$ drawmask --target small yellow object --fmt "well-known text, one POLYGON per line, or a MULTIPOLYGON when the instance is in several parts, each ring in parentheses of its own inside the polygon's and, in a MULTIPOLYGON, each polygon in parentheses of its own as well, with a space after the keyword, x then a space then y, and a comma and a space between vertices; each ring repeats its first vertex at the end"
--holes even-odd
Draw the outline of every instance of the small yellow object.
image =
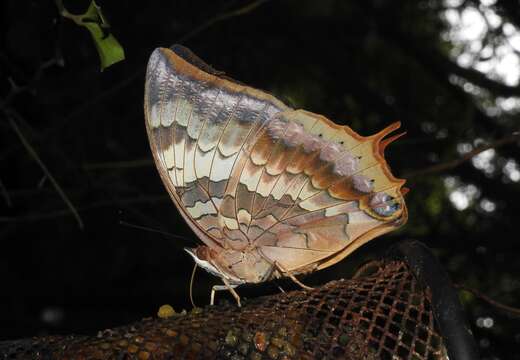
POLYGON ((159 309, 157 315, 159 318, 163 318, 163 319, 171 317, 175 315, 175 311, 172 306, 171 306, 167 304, 166 305, 162 305, 159 309))
POLYGON ((199 314, 203 312, 203 309, 199 307, 193 307, 190 312, 192 314, 199 314))
POLYGON ((238 340, 237 336, 234 334, 232 330, 229 330, 229 331, 226 336, 225 340, 226 344, 230 346, 234 346, 237 344, 238 340))

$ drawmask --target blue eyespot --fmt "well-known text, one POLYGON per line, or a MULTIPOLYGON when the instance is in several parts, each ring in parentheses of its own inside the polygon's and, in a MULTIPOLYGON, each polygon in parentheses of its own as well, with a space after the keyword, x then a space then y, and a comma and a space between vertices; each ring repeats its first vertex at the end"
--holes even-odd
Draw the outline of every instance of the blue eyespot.
POLYGON ((370 204, 373 211, 377 214, 383 217, 388 217, 392 215, 401 208, 401 204, 393 197, 385 193, 378 193, 371 197, 370 204))

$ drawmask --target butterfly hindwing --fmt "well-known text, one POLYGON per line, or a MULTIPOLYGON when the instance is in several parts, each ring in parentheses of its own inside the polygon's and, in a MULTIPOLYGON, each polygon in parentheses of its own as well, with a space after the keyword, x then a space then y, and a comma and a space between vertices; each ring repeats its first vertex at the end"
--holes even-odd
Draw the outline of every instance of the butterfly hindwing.
POLYGON ((249 234, 262 253, 271 260, 283 264, 285 268, 296 273, 307 270, 307 266, 318 266, 324 259, 333 258, 337 262, 336 254, 341 253, 343 257, 375 236, 392 228, 388 226, 392 219, 405 218, 406 214, 400 190, 403 181, 388 175, 386 162, 382 161, 377 152, 374 156, 374 146, 384 133, 371 138, 363 138, 351 131, 352 136, 342 127, 334 128, 320 116, 303 111, 291 111, 280 114, 278 118, 287 123, 303 124, 303 131, 313 136, 308 142, 292 140, 290 130, 286 130, 272 151, 285 155, 269 156, 263 166, 266 173, 270 167, 278 169, 270 174, 275 178, 265 177, 260 178, 258 188, 267 187, 267 191, 257 192, 255 204, 260 204, 253 207, 251 224, 258 226, 249 234), (370 201, 378 191, 390 194, 386 202, 399 204, 389 218, 377 216, 370 210, 370 201), (350 164, 337 161, 342 156, 351 156, 357 164, 351 171, 338 171, 337 167, 350 164), (323 147, 333 148, 329 153, 324 153, 323 147), (313 141, 321 141, 320 147, 315 146, 313 141), (282 157, 290 160, 281 162, 282 157))

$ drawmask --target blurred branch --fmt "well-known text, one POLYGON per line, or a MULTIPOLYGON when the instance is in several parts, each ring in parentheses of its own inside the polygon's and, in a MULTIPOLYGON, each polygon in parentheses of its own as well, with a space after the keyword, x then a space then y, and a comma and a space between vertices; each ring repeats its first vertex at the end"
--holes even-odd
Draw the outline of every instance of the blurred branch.
POLYGON ((492 306, 504 312, 514 318, 520 318, 520 309, 506 305, 492 299, 486 295, 475 289, 459 284, 454 284, 454 287, 457 289, 469 292, 478 298, 486 302, 492 306))
POLYGON ((196 35, 204 31, 219 22, 235 17, 247 14, 269 0, 257 0, 238 9, 221 14, 218 15, 210 19, 206 22, 200 25, 177 40, 178 43, 182 43, 196 35))
POLYGON ((76 219, 78 223, 79 228, 81 229, 85 228, 83 222, 76 209, 63 190, 41 159, 35 150, 25 137, 15 121, 14 117, 19 118, 20 116, 13 110, 3 110, 6 116, 8 121, 23 145, 29 154, 37 163, 46 176, 51 182, 58 193, 62 199, 76 219))
MULTIPOLYGON (((159 195, 157 196, 149 196, 145 197, 141 196, 140 197, 114 201, 114 200, 101 201, 85 206, 75 209, 79 212, 117 205, 130 205, 146 203, 155 203, 163 201, 170 201, 170 197, 166 195, 159 195)), ((60 209, 62 210, 48 211, 44 213, 38 213, 15 217, 0 217, 0 223, 13 223, 28 222, 46 220, 68 216, 70 215, 70 209, 60 209)))
POLYGON ((5 111, 5 109, 9 106, 16 96, 27 91, 33 91, 36 84, 40 79, 45 69, 46 69, 55 64, 59 64, 59 60, 56 58, 51 58, 40 65, 28 83, 22 86, 18 86, 13 80, 12 78, 8 78, 11 87, 10 91, 4 99, 0 103, 0 109, 5 111))
POLYGON ((143 167, 148 167, 153 165, 153 161, 150 159, 137 159, 139 160, 121 161, 117 162, 113 162, 91 163, 83 164, 83 169, 87 171, 103 170, 120 169, 127 169, 143 167))
POLYGON ((442 171, 450 170, 459 166, 465 162, 470 160, 475 156, 485 151, 493 148, 497 148, 504 145, 508 144, 513 143, 520 140, 520 132, 516 132, 511 135, 505 137, 489 144, 480 146, 469 152, 465 154, 461 157, 457 159, 435 165, 422 169, 406 173, 402 176, 406 178, 411 178, 419 176, 429 175, 435 173, 444 172, 442 171))
POLYGON ((3 196, 8 207, 12 207, 12 203, 11 198, 8 192, 1 179, 0 177, 0 190, 3 196))
POLYGON ((491 79, 481 72, 470 68, 465 68, 458 65, 453 61, 441 55, 430 53, 430 55, 424 54, 424 56, 433 56, 432 61, 436 61, 438 66, 444 68, 447 73, 451 73, 459 76, 474 84, 491 91, 494 95, 503 96, 520 96, 520 86, 510 86, 491 79))
POLYGON ((168 232, 144 226, 130 223, 121 220, 119 223, 120 225, 139 230, 153 233, 157 233, 171 238, 185 240, 190 240, 190 238, 183 236, 172 234, 168 232))
MULTIPOLYGON (((442 53, 440 50, 428 45, 428 42, 420 39, 416 39, 398 29, 393 24, 385 27, 384 31, 381 35, 399 45, 404 52, 410 54, 422 64, 427 67, 433 69, 435 73, 444 75, 449 74, 454 74, 459 76, 476 85, 489 90, 495 95, 502 96, 520 96, 520 86, 510 86, 490 78, 485 74, 474 69, 461 67, 457 63, 450 59, 448 55, 442 53)), ((382 20, 381 23, 386 24, 382 20)))
MULTIPOLYGON (((376 21, 380 27, 379 34, 384 40, 392 43, 402 50, 402 52, 414 60, 434 77, 463 101, 474 102, 474 98, 463 90, 458 86, 451 83, 447 75, 454 74, 467 80, 493 93, 493 95, 514 96, 520 96, 520 87, 514 87, 503 84, 489 78, 484 74, 472 69, 461 68, 446 55, 442 53, 440 49, 430 46, 430 39, 421 39, 415 38, 408 33, 397 28, 393 22, 389 22, 387 15, 371 8, 371 13, 376 16, 376 21)), ((486 130, 493 131, 497 131, 496 121, 483 112, 478 106, 473 106, 475 113, 475 118, 486 130)))
MULTIPOLYGON (((471 115, 475 123, 479 124, 488 135, 503 139, 491 145, 495 147, 519 140, 517 136, 511 134, 511 128, 507 129, 494 118, 488 115, 476 104, 475 97, 465 91, 458 85, 451 83, 448 75, 455 74, 481 87, 493 96, 502 95, 513 95, 520 94, 520 87, 511 87, 490 79, 486 75, 475 70, 460 67, 438 48, 430 45, 433 39, 423 39, 411 36, 410 33, 397 28, 394 23, 390 21, 384 12, 371 8, 371 14, 376 16, 376 21, 380 28, 379 33, 383 39, 400 48, 403 54, 411 58, 443 86, 451 91, 456 99, 471 106, 471 115)), ((405 176, 413 177, 448 170, 460 166, 477 154, 488 149, 486 146, 475 150, 459 159, 436 165, 426 169, 408 172, 405 176)), ((504 185, 497 189, 494 185, 487 188, 500 191, 505 190, 504 185)), ((466 172, 466 175, 479 176, 478 172, 466 172)), ((490 180, 482 176, 481 182, 490 180)))
POLYGON ((514 24, 515 26, 520 28, 520 8, 516 0, 510 1, 512 0, 497 0, 495 6, 500 9, 500 16, 504 17, 514 24))
MULTIPOLYGON (((20 86, 16 84, 12 78, 8 78, 10 85, 10 91, 4 99, 0 99, 0 111, 4 112, 8 116, 9 109, 12 102, 18 95, 27 92, 31 92, 34 96, 35 87, 43 74, 45 70, 53 65, 62 65, 62 60, 57 56, 56 56, 42 63, 36 70, 34 74, 28 82, 24 85, 20 86)), ((0 154, 0 161, 18 148, 18 145, 15 145, 6 149, 4 152, 0 154)), ((24 120, 19 117, 19 120, 24 120)))

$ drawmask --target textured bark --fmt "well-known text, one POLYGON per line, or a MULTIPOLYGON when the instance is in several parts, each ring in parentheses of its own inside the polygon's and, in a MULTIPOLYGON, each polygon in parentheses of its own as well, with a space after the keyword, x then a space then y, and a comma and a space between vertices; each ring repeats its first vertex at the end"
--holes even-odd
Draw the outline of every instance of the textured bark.
POLYGON ((263 297, 246 302, 241 309, 233 305, 211 306, 163 319, 146 319, 130 325, 102 331, 94 336, 58 336, 27 339, 0 343, 0 353, 4 359, 233 359, 318 359, 326 358, 369 359, 406 358, 412 354, 414 359, 448 359, 443 339, 434 320, 430 291, 422 287, 403 262, 395 262, 379 263, 371 274, 361 274, 354 279, 334 281, 308 292, 298 291, 263 297))

